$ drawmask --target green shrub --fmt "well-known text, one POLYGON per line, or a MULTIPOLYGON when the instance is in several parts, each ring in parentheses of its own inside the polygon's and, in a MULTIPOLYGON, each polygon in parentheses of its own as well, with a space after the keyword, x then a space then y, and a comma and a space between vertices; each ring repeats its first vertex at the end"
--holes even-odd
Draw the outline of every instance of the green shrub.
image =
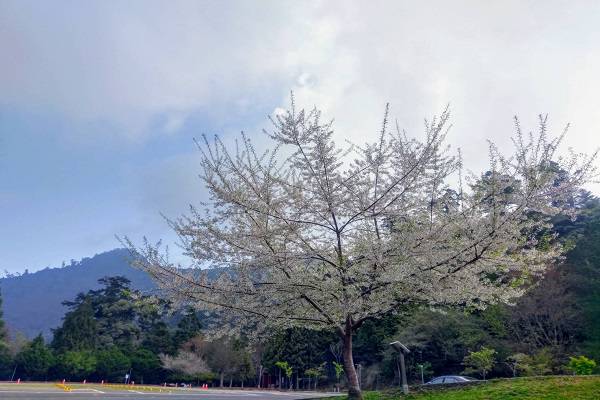
POLYGON ((482 347, 480 351, 475 352, 471 352, 464 358, 463 362, 466 367, 465 373, 470 373, 475 372, 480 374, 485 381, 486 375, 492 368, 495 362, 496 350, 485 347, 482 347))
POLYGON ((596 362, 582 355, 577 357, 570 357, 570 360, 566 368, 571 371, 576 375, 591 375, 596 367, 596 362))

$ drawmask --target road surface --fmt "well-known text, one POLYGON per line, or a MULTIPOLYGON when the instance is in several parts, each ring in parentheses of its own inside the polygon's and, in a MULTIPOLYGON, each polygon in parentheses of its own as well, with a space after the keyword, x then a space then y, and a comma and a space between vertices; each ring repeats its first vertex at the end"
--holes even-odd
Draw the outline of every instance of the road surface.
POLYGON ((206 390, 196 389, 184 389, 170 388, 164 389, 156 388, 152 390, 137 389, 108 388, 96 385, 70 387, 71 391, 66 391, 52 384, 0 384, 0 399, 5 400, 128 400, 193 400, 253 400, 279 400, 314 399, 335 396, 335 393, 309 392, 289 392, 246 390, 232 390, 210 389, 206 390))

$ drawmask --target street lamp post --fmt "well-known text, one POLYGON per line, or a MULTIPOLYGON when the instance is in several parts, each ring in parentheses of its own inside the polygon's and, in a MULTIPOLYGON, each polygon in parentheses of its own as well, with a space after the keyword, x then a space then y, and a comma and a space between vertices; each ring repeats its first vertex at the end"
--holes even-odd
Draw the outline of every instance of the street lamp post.
POLYGON ((359 389, 362 389, 362 366, 359 362, 359 364, 355 365, 356 370, 357 370, 359 386, 359 389))
POLYGON ((409 354, 410 350, 404 345, 398 341, 393 342, 389 344, 398 354, 400 362, 400 375, 402 387, 403 394, 408 394, 409 391, 406 376, 406 371, 404 355, 409 354))

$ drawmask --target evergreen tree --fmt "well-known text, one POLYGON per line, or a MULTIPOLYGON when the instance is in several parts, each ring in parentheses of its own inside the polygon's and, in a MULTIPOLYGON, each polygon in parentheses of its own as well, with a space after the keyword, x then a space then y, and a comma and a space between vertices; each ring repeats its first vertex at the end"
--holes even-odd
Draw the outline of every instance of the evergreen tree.
MULTIPOLYGON (((434 373, 439 375, 448 374, 460 374, 464 367, 462 363, 464 357, 472 350, 478 349, 485 345, 491 345, 490 335, 482 327, 482 321, 477 315, 447 308, 434 311, 429 309, 422 309, 415 311, 408 323, 400 325, 396 337, 402 338, 402 342, 410 348, 411 352, 408 357, 407 365, 419 364, 430 362, 434 373)), ((386 360, 387 364, 382 370, 389 374, 394 372, 396 363, 395 357, 386 360)))
POLYGON ((155 351, 169 353, 173 351, 173 345, 170 331, 162 318, 167 312, 169 304, 163 300, 144 295, 138 291, 130 289, 130 281, 124 277, 106 277, 99 280, 103 287, 97 290, 92 290, 85 294, 79 294, 74 301, 67 301, 62 304, 70 308, 63 321, 63 325, 55 330, 52 346, 58 352, 103 349, 113 346, 117 346, 127 351, 137 347, 141 344, 155 351))
POLYGON ((3 302, 1 292, 0 293, 0 347, 2 346, 6 346, 7 334, 4 321, 3 318, 3 310, 2 306, 3 302))
POLYGON ((600 246, 597 245, 600 241, 600 198, 587 198, 583 206, 583 211, 580 217, 575 221, 567 221, 568 227, 572 227, 568 236, 568 242, 574 244, 573 248, 567 255, 564 271, 568 276, 571 291, 582 311, 583 325, 583 338, 582 349, 593 358, 600 359, 600 289, 600 246))
POLYGON ((137 322, 137 303, 136 298, 140 297, 139 292, 131 290, 130 286, 130 282, 127 278, 120 276, 114 277, 105 277, 98 281, 105 286, 101 290, 89 292, 94 296, 96 317, 98 325, 100 344, 104 346, 116 345, 125 348, 132 347, 139 342, 142 331, 137 322))
POLYGON ((296 374, 312 368, 320 366, 322 362, 330 358, 329 346, 332 342, 336 342, 338 339, 335 335, 326 331, 318 331, 301 328, 290 328, 278 332, 270 338, 267 342, 264 350, 263 359, 264 364, 272 373, 278 369, 274 365, 279 361, 286 361, 296 374))
POLYGON ((144 333, 144 339, 142 343, 142 347, 158 354, 171 354, 175 353, 177 349, 174 344, 171 333, 167 324, 163 321, 156 321, 144 333))
POLYGON ((88 379, 95 370, 97 361, 93 353, 87 349, 82 351, 68 351, 58 356, 56 360, 54 371, 54 375, 59 379, 65 379, 69 381, 88 379))
POLYGON ((9 351, 7 334, 5 326, 3 319, 2 297, 0 292, 0 380, 7 380, 11 377, 9 375, 12 371, 12 361, 11 356, 9 351))
POLYGON ((114 382, 118 381, 124 377, 131 367, 131 361, 121 350, 116 347, 112 347, 108 349, 99 351, 95 353, 96 363, 95 369, 98 379, 114 382))
POLYGON ((57 351, 62 352, 69 350, 90 350, 95 348, 99 341, 98 327, 95 318, 93 305, 93 301, 90 295, 79 294, 74 302, 63 302, 72 309, 65 315, 62 326, 54 330, 54 335, 52 343, 52 347, 57 351))
POLYGON ((398 315, 388 314, 379 319, 366 321, 361 330, 357 333, 354 346, 356 351, 355 362, 359 363, 363 366, 367 366, 373 364, 382 360, 384 352, 388 350, 390 341, 385 339, 393 336, 396 332, 398 328, 398 324, 401 320, 398 315))
POLYGON ((54 357, 50 349, 45 344, 42 336, 38 335, 32 342, 25 346, 21 352, 17 355, 16 360, 18 366, 25 378, 36 380, 45 380, 48 376, 49 369, 51 368, 54 363, 54 357))
POLYGON ((131 362, 132 374, 135 381, 140 383, 149 382, 162 382, 165 377, 165 373, 158 355, 153 351, 146 349, 138 349, 129 356, 131 362))
POLYGON ((175 347, 178 348, 183 344, 194 337, 199 335, 202 329, 202 324, 200 320, 196 311, 192 307, 188 307, 184 312, 182 317, 177 325, 177 329, 174 335, 174 339, 175 347))

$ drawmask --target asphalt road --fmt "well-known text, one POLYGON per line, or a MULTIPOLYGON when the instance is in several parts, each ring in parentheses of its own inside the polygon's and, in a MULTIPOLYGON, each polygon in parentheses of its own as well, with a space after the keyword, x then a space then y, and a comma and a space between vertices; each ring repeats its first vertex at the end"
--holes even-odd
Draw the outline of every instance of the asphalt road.
POLYGON ((249 399, 282 400, 313 399, 321 397, 328 397, 334 394, 328 394, 313 392, 285 392, 226 390, 195 390, 175 389, 169 392, 159 393, 153 393, 131 390, 108 390, 104 391, 95 389, 74 389, 68 392, 50 387, 37 388, 17 387, 0 387, 0 399, 5 400, 85 400, 95 399, 100 400, 106 399, 115 400, 135 400, 139 399, 148 400, 190 400, 194 399, 207 400, 238 400, 249 399))

